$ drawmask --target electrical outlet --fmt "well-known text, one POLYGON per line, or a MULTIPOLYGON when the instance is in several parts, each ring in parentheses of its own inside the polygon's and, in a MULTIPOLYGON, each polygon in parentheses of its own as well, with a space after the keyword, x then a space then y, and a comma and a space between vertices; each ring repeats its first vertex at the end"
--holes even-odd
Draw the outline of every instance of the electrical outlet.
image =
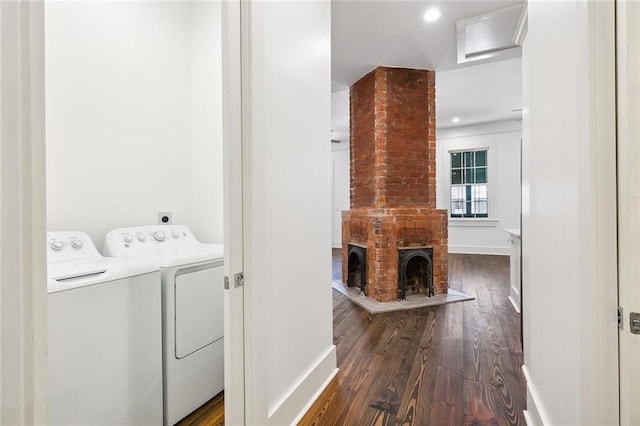
POLYGON ((158 224, 165 225, 173 224, 172 223, 172 213, 170 212, 159 212, 158 215, 158 224))

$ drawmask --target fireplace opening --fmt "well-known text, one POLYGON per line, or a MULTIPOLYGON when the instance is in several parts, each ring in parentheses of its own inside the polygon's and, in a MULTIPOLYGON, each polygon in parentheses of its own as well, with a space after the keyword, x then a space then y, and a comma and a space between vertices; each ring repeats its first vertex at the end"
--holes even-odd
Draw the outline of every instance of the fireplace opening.
POLYGON ((360 292, 364 294, 366 286, 366 248, 361 247, 349 244, 348 247, 348 273, 347 286, 350 287, 354 286, 360 289, 360 292))
POLYGON ((399 249, 399 264, 398 274, 399 278, 398 289, 398 296, 399 300, 405 300, 407 295, 414 294, 421 294, 427 297, 431 297, 434 295, 433 282, 433 248, 420 248, 418 249, 399 249))

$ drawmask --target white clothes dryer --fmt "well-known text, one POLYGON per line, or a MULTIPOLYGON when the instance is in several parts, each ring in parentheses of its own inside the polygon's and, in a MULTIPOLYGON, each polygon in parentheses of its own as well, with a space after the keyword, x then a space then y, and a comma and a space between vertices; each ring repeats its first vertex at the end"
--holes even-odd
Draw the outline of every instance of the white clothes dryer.
POLYGON ((104 255, 150 262, 160 267, 162 279, 164 405, 165 425, 174 425, 224 389, 223 303, 223 245, 205 244, 197 240, 186 225, 157 225, 116 229, 106 234, 104 255))
POLYGON ((154 265, 102 257, 87 234, 80 232, 49 232, 47 236, 48 270, 48 352, 49 378, 49 424, 56 425, 156 425, 162 423, 161 289, 159 268, 154 265))

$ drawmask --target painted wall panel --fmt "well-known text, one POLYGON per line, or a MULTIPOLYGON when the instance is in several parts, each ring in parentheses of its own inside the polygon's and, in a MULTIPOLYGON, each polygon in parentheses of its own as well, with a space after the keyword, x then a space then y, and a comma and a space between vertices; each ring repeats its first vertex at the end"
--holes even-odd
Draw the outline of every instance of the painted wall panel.
POLYGON ((88 233, 101 249, 104 234, 112 228, 156 223, 158 211, 172 211, 174 223, 188 224, 204 242, 222 242, 222 179, 220 75, 220 9, 219 3, 163 2, 53 2, 46 5, 46 72, 48 229, 53 230, 82 230, 88 233))
POLYGON ((528 32, 523 51, 524 84, 523 181, 523 212, 522 243, 524 354, 526 375, 528 380, 528 412, 546 424, 618 424, 617 386, 616 258, 615 172, 614 33, 613 4, 609 2, 528 2, 528 32))
POLYGON ((292 424, 335 371, 336 362, 332 334, 331 264, 332 194, 330 127, 331 102, 330 69, 330 1, 296 2, 256 2, 247 3, 249 25, 248 62, 249 93, 247 138, 243 147, 245 159, 245 249, 246 295, 251 313, 248 326, 249 378, 248 390, 251 396, 247 424, 292 424))

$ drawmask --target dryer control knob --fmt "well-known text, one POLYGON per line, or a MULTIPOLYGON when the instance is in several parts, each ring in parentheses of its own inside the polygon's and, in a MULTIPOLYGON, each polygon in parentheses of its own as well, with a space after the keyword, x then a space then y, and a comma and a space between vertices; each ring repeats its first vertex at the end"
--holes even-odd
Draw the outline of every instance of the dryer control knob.
POLYGON ((144 242, 146 239, 146 235, 142 233, 138 233, 137 235, 137 239, 141 242, 144 242))
POLYGON ((71 246, 76 249, 78 249, 82 248, 83 244, 83 241, 79 239, 74 239, 72 240, 71 241, 71 246))
POLYGON ((64 248, 64 243, 61 241, 53 241, 50 245, 51 248, 56 251, 62 250, 63 246, 64 248))
POLYGON ((179 234, 178 232, 174 230, 174 231, 171 232, 171 236, 175 239, 179 238, 179 234))
POLYGON ((155 241, 161 242, 165 240, 165 236, 164 232, 160 231, 157 231, 152 234, 152 235, 155 241))
POLYGON ((123 238, 123 239, 125 242, 126 243, 131 243, 133 241, 133 237, 130 235, 125 235, 123 238))

